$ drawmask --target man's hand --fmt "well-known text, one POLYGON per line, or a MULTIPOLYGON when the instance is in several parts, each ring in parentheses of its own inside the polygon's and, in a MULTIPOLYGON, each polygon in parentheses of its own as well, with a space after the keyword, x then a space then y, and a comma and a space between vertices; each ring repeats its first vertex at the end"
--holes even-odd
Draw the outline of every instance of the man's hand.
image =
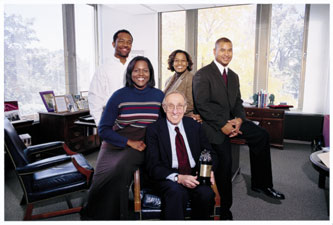
POLYGON ((242 131, 241 133, 240 128, 242 123, 242 119, 240 118, 236 118, 232 120, 229 120, 228 123, 229 123, 235 128, 231 131, 233 132, 229 135, 230 138, 233 137, 237 136, 238 134, 242 134, 242 131))
POLYGON ((179 183, 188 188, 194 189, 197 185, 201 184, 197 181, 197 176, 188 175, 184 175, 180 174, 178 176, 178 183, 179 183))
POLYGON ((242 123, 242 119, 240 118, 236 118, 232 120, 228 120, 227 124, 225 124, 225 126, 221 128, 221 130, 224 134, 229 136, 230 138, 233 137, 237 136, 238 134, 242 134, 242 131, 241 133, 240 128, 242 123))
POLYGON ((221 129, 222 133, 224 133, 224 134, 229 136, 233 132, 234 128, 232 124, 228 122, 228 123, 225 124, 221 129))
POLYGON ((134 149, 139 151, 143 151, 146 147, 145 143, 142 141, 137 141, 128 139, 127 144, 129 146, 134 149))

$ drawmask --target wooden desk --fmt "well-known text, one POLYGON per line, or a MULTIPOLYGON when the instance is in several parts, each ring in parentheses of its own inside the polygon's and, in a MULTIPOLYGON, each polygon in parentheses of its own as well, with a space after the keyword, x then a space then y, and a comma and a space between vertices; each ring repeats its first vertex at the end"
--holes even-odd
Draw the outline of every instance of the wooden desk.
POLYGON ((85 115, 89 115, 89 110, 81 110, 83 111, 61 113, 47 112, 39 112, 40 128, 40 133, 42 136, 44 142, 57 141, 64 141, 69 147, 73 151, 79 152, 83 152, 91 150, 100 146, 96 141, 96 135, 92 135, 86 136, 85 128, 74 123, 80 117, 85 115))
POLYGON ((270 145, 278 148, 283 149, 284 128, 284 124, 285 110, 281 109, 260 108, 254 107, 245 107, 244 110, 245 108, 246 117, 250 120, 259 122, 259 125, 267 130, 270 136, 270 145))

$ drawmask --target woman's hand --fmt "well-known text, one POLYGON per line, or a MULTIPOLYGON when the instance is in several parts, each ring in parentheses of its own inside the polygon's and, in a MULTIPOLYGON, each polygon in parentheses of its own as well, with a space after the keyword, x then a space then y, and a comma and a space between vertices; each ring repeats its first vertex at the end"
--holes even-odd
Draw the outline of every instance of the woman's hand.
POLYGON ((137 141, 128 139, 127 144, 129 146, 134 149, 139 151, 143 151, 146 147, 145 143, 142 141, 137 141))
POLYGON ((202 123, 202 118, 201 120, 200 114, 192 114, 191 117, 195 120, 200 123, 202 123))

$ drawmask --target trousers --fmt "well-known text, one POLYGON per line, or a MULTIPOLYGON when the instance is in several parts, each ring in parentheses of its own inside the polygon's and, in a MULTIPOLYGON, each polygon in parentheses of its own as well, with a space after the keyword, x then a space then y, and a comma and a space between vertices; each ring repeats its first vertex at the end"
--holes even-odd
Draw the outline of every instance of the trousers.
MULTIPOLYGON (((264 129, 256 125, 251 121, 244 121, 239 129, 243 134, 236 137, 243 138, 247 141, 249 148, 251 175, 251 182, 252 186, 265 188, 266 187, 273 187, 272 176, 269 136, 268 132, 264 129)), ((229 137, 226 137, 222 144, 212 144, 212 146, 216 152, 218 157, 218 165, 215 172, 215 178, 217 186, 221 199, 221 213, 229 211, 232 205, 232 185, 231 181, 232 177, 232 167, 231 146, 229 137)))

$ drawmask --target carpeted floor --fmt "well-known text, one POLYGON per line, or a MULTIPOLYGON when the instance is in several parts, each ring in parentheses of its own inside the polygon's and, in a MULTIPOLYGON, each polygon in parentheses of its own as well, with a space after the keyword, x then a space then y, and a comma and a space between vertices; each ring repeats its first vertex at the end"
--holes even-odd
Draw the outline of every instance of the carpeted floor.
MULTIPOLYGON (((271 150, 273 174, 274 184, 274 188, 284 193, 287 199, 281 201, 271 199, 261 194, 258 194, 250 190, 250 170, 248 150, 248 146, 242 146, 240 152, 240 173, 235 179, 233 183, 233 205, 231 209, 233 213, 234 220, 238 221, 249 220, 269 220, 290 221, 319 220, 328 222, 329 218, 328 214, 329 200, 329 179, 327 179, 325 189, 318 188, 318 172, 314 170, 309 160, 309 156, 311 152, 309 143, 295 143, 285 142, 284 150, 272 148, 271 150)), ((23 193, 19 183, 13 170, 8 167, 5 171, 5 221, 21 221, 24 215, 25 206, 19 206, 23 193)), ((50 203, 37 205, 34 212, 44 212, 50 210, 66 208, 66 202, 59 199, 50 203)), ((49 220, 80 220, 79 213, 48 219, 49 220)), ((85 193, 81 193, 73 196, 73 206, 81 205, 85 193)), ((98 151, 85 155, 94 167, 98 151)))

